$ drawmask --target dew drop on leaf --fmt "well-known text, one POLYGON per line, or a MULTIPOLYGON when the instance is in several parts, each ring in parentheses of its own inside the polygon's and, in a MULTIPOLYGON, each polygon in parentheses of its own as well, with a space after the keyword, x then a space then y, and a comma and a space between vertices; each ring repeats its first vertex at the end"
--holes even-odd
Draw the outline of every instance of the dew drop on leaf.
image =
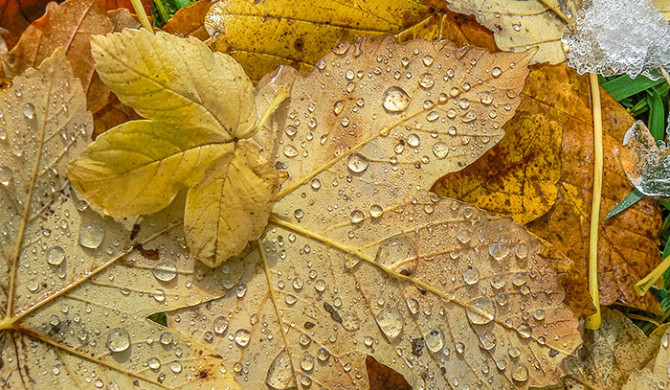
POLYGON ((435 157, 439 158, 437 159, 442 159, 446 158, 449 152, 449 148, 447 144, 443 142, 436 142, 432 147, 432 151, 435 157))
POLYGON ((161 367, 161 363, 159 359, 155 357, 153 357, 148 360, 148 365, 151 369, 156 370, 157 370, 161 367))
POLYGON ((173 261, 169 260, 164 260, 154 267, 152 271, 154 276, 159 280, 163 282, 167 282, 171 281, 176 277, 177 273, 177 269, 176 265, 173 261))
POLYGON ((23 113, 25 117, 29 119, 33 119, 35 114, 35 108, 33 104, 31 103, 26 103, 23 108, 23 113))
POLYGON ((494 319, 496 310, 496 306, 494 302, 491 298, 487 297, 481 297, 472 301, 466 311, 469 321, 473 324, 478 325, 482 325, 487 324, 494 319))
POLYGON ((107 342, 106 344, 109 350, 116 353, 125 351, 129 348, 130 344, 130 338, 129 334, 127 330, 123 328, 115 328, 110 330, 107 337, 107 342))
POLYGON ((382 105, 385 110, 390 113, 399 113, 405 111, 409 105, 410 101, 410 97, 405 90, 397 86, 392 86, 385 91, 382 97, 382 105))
POLYGON ((160 336, 159 340, 162 345, 168 345, 172 343, 173 341, 173 335, 169 332, 163 332, 160 336))
POLYGON ((65 250, 59 246, 55 246, 48 249, 46 254, 47 262, 52 265, 58 266, 64 261, 65 257, 65 250))
POLYGON ((441 350, 444 346, 444 339, 442 331, 439 329, 433 329, 424 337, 426 346, 431 352, 436 353, 441 350))
POLYGON ((105 235, 105 230, 103 225, 98 221, 94 220, 90 220, 81 224, 79 231, 79 244, 86 248, 94 249, 98 248, 104 239, 105 235))
POLYGON ((353 211, 352 211, 350 215, 350 221, 355 224, 357 224, 363 221, 365 217, 365 214, 361 211, 357 209, 353 211))
POLYGON ((379 246, 375 259, 376 262, 385 268, 390 269, 407 276, 411 275, 416 269, 418 265, 418 252, 415 243, 408 235, 402 234, 390 237, 382 241, 379 246))
POLYGON ((13 175, 13 171, 9 167, 5 166, 1 166, 0 169, 0 184, 7 186, 10 182, 12 179, 13 175))
POLYGON ((272 362, 267 372, 266 380, 266 384, 270 389, 277 390, 287 390, 295 387, 295 382, 290 358, 286 352, 284 351, 278 354, 272 362))
POLYGON ((376 321, 380 328, 382 332, 389 340, 389 341, 393 342, 399 337, 403 330, 404 324, 402 316, 398 310, 394 308, 383 308, 376 317, 376 321))
POLYGON ((372 205, 371 205, 369 210, 371 217, 376 218, 381 217, 384 211, 382 206, 378 204, 374 204, 372 205))
POLYGON ((368 168, 369 164, 369 160, 364 156, 358 153, 354 153, 349 156, 347 166, 351 172, 356 173, 362 173, 368 168))
POLYGON ((182 364, 178 361, 174 360, 176 361, 171 362, 169 366, 171 371, 174 373, 178 374, 179 373, 182 371, 182 364))
POLYGON ((239 329, 235 334, 234 338, 236 343, 241 347, 246 347, 248 344, 250 340, 250 335, 251 337, 250 331, 246 329, 239 329))
POLYGON ((528 379, 528 370, 525 366, 519 365, 517 366, 516 366, 512 372, 512 378, 517 382, 526 382, 528 379))
POLYGON ((478 269, 472 266, 468 266, 468 267, 463 273, 463 279, 465 283, 469 285, 473 285, 477 283, 479 281, 480 275, 478 269))

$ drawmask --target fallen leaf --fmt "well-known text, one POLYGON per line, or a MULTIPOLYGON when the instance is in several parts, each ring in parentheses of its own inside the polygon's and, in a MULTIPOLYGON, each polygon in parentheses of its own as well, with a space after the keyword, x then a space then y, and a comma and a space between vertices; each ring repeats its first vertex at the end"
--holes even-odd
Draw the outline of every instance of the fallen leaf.
POLYGON ((548 62, 555 64, 565 61, 566 57, 561 40, 567 25, 546 3, 558 9, 565 14, 574 16, 581 7, 581 0, 534 0, 526 1, 512 0, 462 0, 448 3, 448 8, 455 12, 475 15, 477 21, 493 31, 498 47, 502 50, 515 52, 528 50, 533 47, 538 47, 539 51, 530 63, 548 62))
POLYGON ((178 36, 185 37, 195 37, 201 40, 205 40, 210 37, 204 25, 205 16, 214 3, 210 0, 200 0, 189 6, 179 9, 167 23, 163 26, 163 30, 178 36))
MULTIPOLYGON (((454 197, 514 218, 517 222, 529 224, 531 231, 550 242, 574 261, 585 274, 587 269, 589 221, 592 179, 592 120, 588 78, 579 76, 565 65, 554 67, 546 65, 535 67, 530 73, 517 114, 505 127, 507 135, 490 153, 461 172, 449 174, 436 183, 434 190, 441 195, 454 197), (560 178, 556 186, 556 170, 560 170, 560 178)), ((599 269, 601 304, 608 305, 617 302, 655 312, 659 311, 658 302, 652 297, 640 297, 634 290, 633 285, 660 262, 657 233, 661 225, 660 211, 649 199, 639 202, 629 211, 609 220, 601 222, 599 236, 599 269)), ((601 210, 610 210, 634 189, 627 181, 617 154, 623 134, 635 120, 602 90, 605 156, 604 186, 601 210)))
POLYGON ((247 141, 240 141, 253 135, 258 120, 252 85, 239 64, 225 54, 212 52, 196 38, 184 39, 162 32, 155 35, 145 30, 125 30, 121 32, 93 39, 93 54, 100 77, 115 93, 121 102, 134 108, 145 120, 127 122, 102 134, 87 148, 83 158, 70 162, 67 174, 73 184, 90 202, 103 209, 106 214, 117 217, 125 217, 156 212, 168 206, 181 190, 190 189, 186 205, 184 227, 189 245, 195 256, 213 266, 241 252, 249 240, 256 239, 266 223, 279 179, 277 172, 267 161, 257 159, 258 147, 247 141), (241 219, 240 211, 254 211, 247 219, 241 219))
POLYGON ((109 96, 109 89, 104 85, 95 72, 91 52, 90 37, 97 34, 106 34, 112 32, 114 28, 121 29, 129 24, 132 19, 125 18, 117 13, 113 19, 118 23, 115 27, 107 13, 104 0, 71 0, 59 5, 55 3, 50 3, 44 16, 32 23, 25 31, 17 45, 9 52, 1 57, 3 71, 7 77, 14 77, 22 73, 30 67, 36 67, 58 47, 64 47, 68 59, 72 64, 75 76, 80 80, 87 94, 88 108, 92 111, 107 101, 109 96))
POLYGON ((133 242, 121 226, 108 218, 101 218, 72 190, 64 175, 67 161, 85 147, 92 129, 92 116, 87 112, 84 92, 74 76, 63 50, 59 49, 36 69, 30 69, 13 80, 12 86, 1 92, 0 104, 3 126, 13 131, 0 134, 0 170, 2 189, 0 193, 0 245, 3 255, 0 278, 3 282, 0 298, 2 317, 0 324, 1 353, 0 382, 4 388, 132 388, 209 388, 215 383, 236 388, 219 357, 206 347, 147 319, 150 314, 206 300, 228 277, 220 272, 199 267, 183 247, 183 239, 167 214, 148 217, 133 242), (159 261, 144 257, 138 248, 157 250, 159 261), (200 274, 199 282, 189 285, 185 275, 200 274), (179 267, 171 259, 181 257, 179 267))
POLYGON ((660 339, 660 343, 657 343, 658 347, 658 352, 652 361, 644 368, 632 372, 629 377, 627 383, 623 386, 622 390, 654 390, 668 388, 670 385, 670 378, 668 372, 668 368, 670 365, 670 354, 668 346, 670 345, 670 329, 666 329, 660 339))
POLYGON ((213 50, 227 52, 242 64, 252 80, 256 81, 282 64, 291 65, 304 74, 331 48, 341 41, 353 41, 360 36, 392 34, 402 41, 418 38, 433 39, 449 39, 459 46, 469 44, 496 50, 489 32, 468 18, 449 12, 443 2, 435 1, 418 2, 371 0, 355 0, 349 3, 300 1, 288 0, 249 3, 243 0, 226 0, 214 3, 205 19, 205 27, 212 38, 208 43, 213 50))
POLYGON ((566 389, 579 390, 621 389, 626 383, 631 372, 642 369, 653 357, 657 350, 663 331, 655 331, 649 338, 629 319, 620 312, 604 308, 602 312, 603 319, 601 328, 597 330, 591 330, 585 329, 583 334, 584 344, 581 348, 578 357, 571 357, 566 361, 571 374, 562 380, 566 389))
POLYGON ((390 388, 397 390, 412 390, 412 388, 401 375, 384 365, 379 363, 372 357, 368 356, 366 360, 366 366, 370 384, 369 390, 382 390, 390 388))
MULTIPOLYGON (((558 364, 580 344, 577 319, 563 303, 564 293, 538 239, 507 218, 496 217, 461 202, 429 194, 428 190, 439 174, 466 166, 499 140, 501 124, 510 119, 518 102, 530 54, 494 53, 474 48, 459 50, 447 42, 416 40, 401 45, 388 38, 365 38, 356 44, 341 43, 304 79, 293 70, 292 100, 283 109, 286 121, 258 135, 273 163, 288 176, 279 191, 266 232, 246 264, 241 282, 221 298, 196 307, 168 313, 168 325, 198 340, 207 339, 232 367, 238 381, 249 388, 286 388, 297 387, 368 388, 365 363, 367 355, 402 374, 413 388, 484 387, 521 388, 552 383, 561 376, 558 364), (226 329, 211 337, 212 317, 225 321, 226 329), (492 109, 510 104, 511 111, 502 110, 494 121, 489 115, 492 109), (454 77, 433 77, 441 71, 454 77), (480 102, 489 93, 492 101, 480 102)), ((268 83, 289 83, 285 68, 258 83, 262 92, 268 83)), ((266 104, 261 93, 259 106, 266 104)))
POLYGON ((5 41, 8 48, 11 49, 18 41, 24 30, 35 20, 42 16, 49 1, 47 0, 2 0, 0 3, 0 26, 7 31, 1 35, 5 41))
POLYGON ((623 146, 620 152, 620 160, 627 175, 633 185, 641 192, 646 195, 667 197, 670 196, 670 184, 668 180, 668 171, 670 168, 670 159, 667 158, 668 152, 664 144, 659 148, 654 138, 643 122, 637 121, 626 133, 623 140, 623 146))
MULTIPOLYGON (((108 10, 114 10, 124 8, 129 10, 135 12, 134 8, 130 0, 105 0, 106 8, 108 10)), ((153 0, 140 0, 146 14, 150 19, 152 16, 152 12, 153 0)))

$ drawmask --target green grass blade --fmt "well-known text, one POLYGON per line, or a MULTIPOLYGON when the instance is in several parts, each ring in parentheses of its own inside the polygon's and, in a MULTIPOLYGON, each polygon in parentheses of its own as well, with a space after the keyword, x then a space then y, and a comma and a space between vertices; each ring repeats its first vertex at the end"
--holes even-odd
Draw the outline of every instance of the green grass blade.
POLYGON ((649 105, 650 109, 648 124, 648 127, 653 137, 657 140, 662 140, 665 132, 665 121, 666 115, 664 106, 660 95, 652 91, 646 99, 649 105))
POLYGON ((638 201, 646 196, 635 188, 631 193, 614 208, 603 220, 607 220, 627 209, 638 201))
POLYGON ((633 80, 628 75, 624 75, 612 79, 602 84, 601 87, 607 91, 616 101, 619 101, 651 88, 665 83, 665 79, 660 79, 656 81, 651 80, 643 76, 639 76, 633 80))

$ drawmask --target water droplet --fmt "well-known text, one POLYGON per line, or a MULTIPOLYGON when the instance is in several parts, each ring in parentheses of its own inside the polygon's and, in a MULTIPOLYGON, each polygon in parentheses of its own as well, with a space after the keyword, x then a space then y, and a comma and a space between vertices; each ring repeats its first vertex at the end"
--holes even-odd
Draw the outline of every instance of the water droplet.
POLYGON ((328 349, 324 347, 320 347, 317 351, 317 359, 321 362, 325 362, 329 359, 331 355, 328 349))
POLYGON ((152 271, 154 276, 159 280, 165 282, 171 281, 176 278, 177 273, 177 269, 176 265, 173 261, 169 260, 164 260, 154 267, 152 271))
POLYGON ((344 108, 344 102, 342 101, 337 101, 334 103, 334 107, 333 110, 335 114, 335 115, 339 115, 342 112, 344 108))
POLYGON ((472 301, 466 311, 467 316, 472 324, 481 325, 488 324, 494 319, 496 311, 496 306, 494 302, 491 298, 487 297, 481 297, 472 301))
POLYGON ((455 236, 458 241, 464 244, 470 241, 472 234, 471 232, 465 229, 462 229, 457 232, 455 236))
POLYGON ((46 254, 47 262, 52 265, 57 266, 61 264, 64 261, 65 257, 65 251, 62 247, 58 246, 50 247, 46 254))
POLYGON ((371 217, 376 218, 377 218, 383 215, 384 210, 382 206, 378 204, 375 204, 371 205, 369 210, 371 217))
POLYGON ((359 223, 363 221, 365 217, 365 215, 361 210, 355 209, 357 210, 352 211, 350 215, 350 221, 355 224, 359 223))
POLYGON ((530 338, 532 334, 532 329, 528 324, 524 323, 520 324, 517 330, 519 334, 522 338, 530 338))
POLYGON ((407 302, 408 309, 409 309, 412 314, 417 314, 419 310, 420 307, 418 302, 416 299, 412 298, 410 298, 407 302))
POLYGON ((291 158, 292 158, 298 155, 298 150, 292 145, 285 145, 283 149, 283 153, 286 157, 291 158))
POLYGON ((8 132, 7 131, 4 127, 0 127, 0 141, 2 141, 6 140, 7 136, 8 136, 8 132))
POLYGON ((498 274, 491 276, 490 281, 491 286, 495 289, 500 289, 504 287, 505 283, 504 275, 502 274, 498 274))
POLYGON ((23 113, 25 117, 29 119, 33 119, 35 114, 35 108, 33 104, 31 103, 26 103, 23 108, 23 113))
POLYGON ((157 370, 161 367, 161 363, 159 359, 155 357, 153 357, 149 359, 147 363, 150 369, 151 368, 153 370, 157 370))
POLYGON ((347 165, 350 171, 354 173, 362 173, 368 168, 369 164, 369 160, 364 156, 358 153, 354 153, 349 156, 347 165))
POLYGON ((302 209, 296 209, 294 212, 294 216, 297 220, 301 220, 304 216, 304 213, 302 209))
POLYGON ((79 232, 79 244, 86 248, 94 249, 98 248, 104 239, 105 235, 105 231, 104 227, 101 222, 92 220, 84 222, 80 227, 79 232))
POLYGON ((349 49, 351 45, 351 43, 346 41, 342 42, 341 42, 334 47, 336 48, 333 48, 333 52, 337 55, 342 55, 346 54, 349 49))
POLYGON ((310 183, 311 187, 315 190, 316 190, 320 189, 321 185, 321 183, 319 179, 317 178, 313 178, 310 183))
POLYGON ((433 145, 432 150, 433 154, 439 159, 445 159, 449 152, 449 148, 446 143, 442 142, 438 142, 433 145))
POLYGON ((381 310, 376 317, 376 321, 384 335, 389 339, 389 341, 393 342, 399 337, 403 330, 404 324, 403 318, 401 314, 398 310, 394 308, 389 307, 381 310))
POLYGON ((250 331, 246 329, 239 329, 235 334, 234 338, 236 343, 241 347, 246 347, 248 344, 250 340, 250 335, 251 337, 250 331))
POLYGON ((315 282, 314 286, 316 291, 319 292, 324 292, 326 287, 326 283, 323 279, 319 279, 315 282))
POLYGON ((418 252, 415 243, 408 235, 400 234, 383 240, 380 244, 375 259, 375 261, 384 267, 390 269, 407 276, 411 275, 416 269, 418 265, 418 252))
POLYGON ((302 357, 300 363, 300 367, 301 367, 303 371, 310 371, 313 369, 314 365, 314 357, 310 354, 306 352, 305 352, 302 357))
POLYGON ((444 339, 442 331, 439 329, 433 329, 424 337, 426 346, 431 352, 436 353, 441 350, 444 346, 444 339))
POLYGON ((409 95, 401 88, 397 86, 392 86, 385 91, 382 97, 382 105, 385 110, 390 113, 397 113, 402 112, 406 110, 411 100, 409 95))
POLYGON ((420 137, 416 134, 413 133, 409 135, 407 139, 407 144, 412 147, 418 147, 420 144, 420 137))
POLYGON ((501 68, 497 67, 494 67, 491 71, 491 75, 495 78, 500 77, 502 73, 502 72, 501 68))
POLYGON ((218 316, 220 317, 215 318, 213 325, 213 329, 216 334, 221 335, 227 330, 229 323, 229 322, 226 317, 222 316, 218 316))
POLYGON ((13 175, 13 171, 9 167, 5 166, 1 166, 0 169, 0 184, 7 186, 10 182, 12 179, 13 175))
POLYGON ((26 287, 30 292, 34 292, 38 290, 39 286, 39 283, 37 279, 33 278, 34 279, 31 279, 27 282, 26 287))
POLYGON ((425 89, 429 89, 433 87, 435 82, 434 79, 433 75, 430 73, 424 73, 421 77, 419 81, 419 85, 423 88, 425 89))
POLYGON ((542 309, 538 309, 533 312, 533 317, 538 321, 542 321, 546 318, 546 314, 544 310, 542 309))
POLYGON ((107 346, 109 350, 116 353, 125 351, 129 348, 130 344, 130 337, 127 330, 123 328, 116 328, 109 331, 107 338, 107 346))
POLYGON ((460 354, 463 354, 465 350, 465 344, 461 342, 456 342, 455 345, 456 352, 460 354))
POLYGON ((429 122, 433 122, 439 119, 439 115, 436 111, 432 111, 427 114, 426 119, 429 122))
POLYGON ((489 247, 489 254, 495 259, 499 261, 506 257, 510 253, 511 249, 508 243, 509 239, 506 235, 500 235, 495 238, 493 242, 489 247))
POLYGON ((517 366, 516 366, 512 373, 512 377, 515 381, 520 382, 526 382, 528 379, 528 374, 529 376, 528 370, 525 366, 519 365, 517 366))
POLYGON ((521 29, 521 24, 520 22, 516 22, 512 24, 512 28, 515 29, 513 30, 519 32, 521 29))
POLYGON ((493 97, 492 96, 489 92, 485 92, 482 96, 480 100, 482 104, 486 105, 490 105, 493 101, 493 97))
POLYGON ((468 266, 468 267, 463 273, 463 279, 465 283, 469 285, 473 285, 477 283, 479 281, 480 275, 478 269, 472 266, 468 266))
POLYGON ((519 357, 521 352, 519 348, 517 347, 511 347, 513 348, 509 348, 508 353, 511 358, 515 359, 519 357))
POLYGON ((666 350, 670 344, 670 337, 666 332, 662 337, 661 342, 662 345, 666 350))
POLYGON ((525 243, 520 243, 515 247, 515 252, 516 256, 520 259, 525 259, 528 255, 529 249, 527 244, 525 243))
POLYGON ((481 348, 488 351, 492 349, 496 346, 497 340, 495 334, 487 331, 480 335, 479 338, 479 344, 481 348))
POLYGON ((433 63, 434 59, 432 56, 428 55, 427 55, 423 57, 423 62, 425 66, 431 66, 433 63))
POLYGON ((159 340, 162 345, 168 345, 172 343, 173 341, 173 335, 169 332, 163 332, 160 336, 159 340))
POLYGON ((179 361, 175 360, 176 361, 171 362, 169 366, 171 371, 174 373, 178 374, 179 373, 182 371, 182 365, 179 361))

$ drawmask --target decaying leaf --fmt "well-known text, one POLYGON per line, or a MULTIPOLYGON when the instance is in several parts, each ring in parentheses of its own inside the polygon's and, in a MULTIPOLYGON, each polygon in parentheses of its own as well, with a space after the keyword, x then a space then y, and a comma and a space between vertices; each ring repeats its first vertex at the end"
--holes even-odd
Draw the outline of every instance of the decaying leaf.
POLYGON ((670 169, 670 160, 668 156, 667 148, 663 145, 659 148, 654 138, 643 122, 637 120, 626 133, 623 140, 623 146, 620 153, 621 162, 626 173, 632 184, 641 192, 647 195, 665 197, 670 196, 670 175, 667 174, 670 169))
POLYGON ((170 204, 180 191, 190 188, 185 213, 185 229, 188 243, 196 257, 214 266, 241 252, 250 240, 257 238, 266 223, 279 179, 277 172, 267 161, 258 159, 258 146, 240 141, 253 135, 258 120, 251 83, 240 66, 230 57, 221 53, 213 53, 196 38, 182 39, 160 31, 156 35, 144 30, 125 30, 124 32, 93 39, 93 54, 100 77, 115 93, 122 103, 132 106, 145 120, 126 122, 100 136, 87 149, 83 157, 70 163, 68 175, 73 184, 90 201, 112 216, 123 217, 157 212, 170 204), (239 212, 253 210, 254 214, 247 219, 239 219, 239 212))
POLYGON ((202 40, 210 38, 204 25, 204 20, 207 13, 214 3, 210 0, 200 0, 189 6, 179 9, 167 23, 163 26, 163 30, 172 34, 184 37, 195 37, 202 40))
MULTIPOLYGON (((592 118, 588 79, 580 76, 565 65, 557 66, 542 65, 531 70, 517 114, 505 127, 507 135, 490 153, 462 171, 448 175, 438 182, 434 189, 440 195, 454 197, 514 218, 519 222, 529 223, 531 231, 550 242, 574 261, 585 274, 587 267, 588 239, 592 178, 592 118), (560 179, 557 184, 558 195, 553 187, 556 169, 560 169, 560 179), (542 214, 555 195, 556 202, 546 215, 542 214), (546 140, 543 147, 537 147, 536 140, 546 140), (520 161, 519 150, 525 159, 520 161), (558 137, 560 148, 555 144, 558 137)), ((608 305, 616 301, 655 312, 659 311, 658 303, 652 296, 640 297, 633 289, 634 284, 654 268, 660 260, 656 236, 661 224, 660 210, 648 199, 637 203, 631 210, 616 217, 602 222, 599 234, 600 303, 608 305)), ((634 189, 626 179, 617 152, 624 133, 634 121, 626 111, 603 91, 603 100, 605 160, 604 185, 601 210, 610 210, 634 189)))
POLYGON ((457 15, 447 10, 444 1, 414 1, 354 0, 345 4, 333 1, 317 2, 306 0, 288 0, 250 3, 242 0, 217 1, 210 9, 205 19, 205 27, 212 38, 209 42, 211 49, 229 53, 242 64, 252 80, 256 81, 282 64, 291 65, 304 74, 331 48, 341 41, 353 41, 360 36, 393 34, 401 41, 418 38, 433 39, 448 39, 461 46, 470 44, 495 50, 495 46, 489 32, 462 15, 457 15))
POLYGON ((28 27, 30 23, 42 16, 49 0, 4 0, 0 2, 0 25, 5 31, 2 36, 8 48, 12 48, 18 41, 24 30, 28 27))
POLYGON ((0 230, 0 246, 2 253, 0 306, 2 314, 0 325, 1 354, 0 383, 4 388, 44 389, 49 388, 208 388, 215 382, 236 388, 220 359, 210 350, 147 319, 149 314, 207 300, 227 279, 221 272, 200 267, 184 248, 182 235, 171 225, 172 215, 150 216, 131 240, 120 225, 91 211, 84 200, 79 199, 69 185, 65 175, 66 162, 84 148, 90 136, 93 120, 86 108, 85 95, 61 49, 38 66, 13 79, 12 87, 0 92, 0 110, 3 114, 0 138, 0 230), (183 276, 200 275, 196 284, 183 276), (181 258, 179 266, 175 264, 174 257, 181 258))
POLYGON ((562 380, 566 389, 577 390, 594 390, 621 389, 626 383, 631 372, 642 369, 653 357, 657 350, 663 331, 655 331, 649 338, 629 319, 619 312, 607 309, 602 310, 603 317, 602 326, 599 330, 584 330, 584 344, 580 350, 579 357, 569 358, 567 363, 571 374, 562 380))
MULTIPOLYGON (((276 121, 257 136, 275 165, 287 173, 265 234, 246 263, 240 284, 216 301, 167 314, 170 326, 199 340, 207 340, 233 367, 237 380, 249 388, 369 388, 364 366, 367 354, 402 374, 414 388, 488 387, 501 388, 549 384, 560 376, 557 365, 580 344, 576 318, 563 303, 564 294, 538 240, 510 219, 492 216, 458 201, 429 195, 428 189, 439 175, 472 162, 499 139, 501 125, 510 118, 517 105, 530 54, 491 53, 475 48, 457 49, 447 42, 412 41, 401 45, 390 39, 366 38, 356 44, 342 43, 321 60, 306 79, 285 68, 258 83, 260 92, 270 84, 293 82, 291 102, 284 109, 286 122, 276 121), (224 322, 223 332, 211 332, 224 322)), ((261 93, 259 107, 265 103, 261 93)))
POLYGON ((59 5, 55 3, 50 3, 44 16, 32 23, 24 33, 16 46, 9 52, 1 57, 3 71, 7 77, 14 77, 21 74, 30 67, 35 67, 54 52, 56 48, 63 46, 69 60, 72 64, 75 76, 80 80, 87 94, 88 106, 91 110, 106 102, 110 91, 101 81, 95 73, 90 47, 90 36, 98 34, 106 34, 112 32, 114 27, 107 13, 104 0, 72 0, 59 5))
POLYGON ((629 377, 627 383, 623 386, 622 390, 659 390, 668 388, 670 385, 670 374, 668 368, 670 365, 670 354, 669 350, 670 342, 670 329, 666 328, 665 332, 660 338, 660 344, 658 347, 658 351, 655 357, 645 368, 632 372, 629 377))
POLYGON ((466 14, 473 14, 479 22, 493 31, 495 35, 497 45, 502 50, 517 52, 527 50, 532 47, 539 46, 539 50, 532 61, 533 63, 548 62, 554 64, 562 62, 566 59, 561 40, 567 25, 550 7, 554 7, 569 17, 574 16, 581 7, 581 0, 531 0, 527 1, 519 0, 461 0, 448 2, 448 7, 453 11, 466 14))

